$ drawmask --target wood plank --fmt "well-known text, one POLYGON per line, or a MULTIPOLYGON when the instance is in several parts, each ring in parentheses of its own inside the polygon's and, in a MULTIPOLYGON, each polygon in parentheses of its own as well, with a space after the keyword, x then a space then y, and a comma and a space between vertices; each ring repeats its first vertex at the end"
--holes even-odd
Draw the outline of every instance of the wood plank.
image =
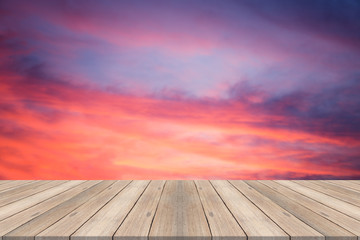
POLYGON ((357 197, 359 200, 360 198, 360 192, 357 191, 349 188, 347 188, 337 185, 332 184, 327 181, 311 181, 314 183, 318 185, 323 186, 325 187, 333 190, 348 196, 357 197))
POLYGON ((36 194, 22 199, 20 200, 4 206, 0 208, 0 220, 2 220, 24 210, 41 202, 68 189, 81 183, 81 181, 57 181, 58 185, 52 188, 36 194))
POLYGON ((346 181, 338 180, 329 180, 325 182, 332 184, 346 188, 348 188, 354 191, 356 191, 360 192, 360 188, 358 184, 346 181))
POLYGON ((312 240, 325 240, 325 237, 320 233, 309 226, 295 216, 290 212, 276 204, 267 197, 263 195, 259 192, 247 184, 243 181, 229 181, 245 196, 260 209, 269 217, 294 240, 301 240, 305 239, 312 240))
POLYGON ((167 181, 150 231, 149 238, 151 240, 166 239, 173 239, 184 238, 188 240, 211 240, 211 234, 195 185, 193 181, 178 181, 174 180, 172 181, 167 181))
POLYGON ((360 180, 346 180, 347 182, 354 183, 360 185, 360 180))
POLYGON ((114 235, 114 240, 147 240, 151 225, 157 209, 164 186, 166 181, 156 180, 151 181, 149 185, 141 196, 136 204, 114 235))
POLYGON ((71 240, 89 240, 93 239, 102 240, 111 240, 114 234, 118 228, 147 186, 150 181, 140 180, 142 181, 133 181, 114 198, 109 202, 98 212, 93 216, 80 228, 71 236, 71 240))
MULTIPOLYGON (((360 206, 360 193, 359 191, 357 196, 350 195, 352 194, 347 194, 348 191, 344 191, 334 190, 331 186, 334 186, 336 189, 336 186, 330 184, 329 188, 325 183, 325 185, 320 183, 317 184, 312 181, 293 181, 299 184, 325 194, 357 206, 360 206)), ((343 189, 345 188, 341 188, 339 189, 343 189)))
POLYGON ((347 180, 347 181, 358 184, 360 185, 360 180, 347 180))
POLYGON ((13 181, 9 181, 1 185, 0 186, 0 192, 5 191, 10 189, 19 187, 23 185, 29 184, 35 181, 33 180, 15 180, 13 181))
POLYGON ((1 180, 0 183, 0 190, 1 188, 0 194, 8 187, 13 188, 11 187, 16 187, 20 186, 24 184, 28 184, 36 182, 40 182, 37 180, 1 180))
POLYGON ((44 201, 10 217, 0 221, 0 240, 2 240, 2 237, 6 234, 25 223, 47 211, 56 206, 62 203, 100 182, 101 181, 84 181, 84 182, 67 190, 44 201))
POLYGON ((34 240, 68 240, 70 235, 74 233, 78 229, 90 218, 97 212, 109 201, 119 193, 122 189, 128 185, 132 181, 127 181, 116 181, 113 185, 109 186, 103 191, 78 208, 68 214, 60 220, 43 231, 36 236, 34 240))
POLYGON ((234 216, 248 237, 249 240, 281 240, 290 239, 288 235, 257 207, 233 186, 229 182, 218 180, 211 181, 211 182, 215 189, 234 216))
POLYGON ((14 189, 12 189, 0 193, 0 207, 4 206, 10 203, 23 199, 23 198, 28 197, 37 193, 43 191, 59 184, 55 181, 36 181, 29 184, 23 185, 14 189))
POLYGON ((0 193, 0 199, 6 196, 18 193, 19 192, 23 192, 21 191, 26 190, 32 187, 39 186, 51 181, 38 180, 40 181, 33 181, 27 184, 11 189, 5 190, 1 192, 0 193))
POLYGON ((209 181, 205 180, 196 180, 195 183, 209 224, 213 240, 246 240, 246 235, 234 217, 225 205, 209 181))
POLYGON ((77 208, 92 198, 100 193, 116 181, 103 181, 84 191, 78 194, 74 197, 62 203, 48 211, 40 215, 23 225, 15 229, 7 234, 2 238, 5 240, 32 240, 37 234, 41 232, 54 223, 58 221, 63 217, 77 208))
POLYGON ((357 238, 354 233, 360 233, 360 228, 358 230, 359 222, 352 218, 338 212, 328 207, 289 189, 272 181, 246 181, 249 185, 269 198, 274 202, 288 211, 316 230, 324 235, 326 239, 330 238, 336 240, 345 239, 352 240, 357 238), (355 230, 352 233, 337 225, 339 223, 344 223, 345 226, 348 226, 348 230, 355 230), (334 218, 337 219, 334 224, 334 218))
POLYGON ((293 190, 311 198, 321 203, 341 212, 358 220, 360 220, 360 208, 356 206, 351 204, 332 197, 314 190, 301 185, 291 181, 277 180, 276 182, 293 190))
POLYGON ((0 180, 0 185, 1 185, 7 182, 12 181, 10 180, 0 180))
POLYGON ((35 181, 11 183, 15 181, 0 182, 0 186, 4 185, 10 188, 0 192, 0 240, 90 240, 94 239, 105 240, 176 240, 180 239, 199 240, 256 240, 289 240, 295 238, 310 240, 360 240, 360 206, 355 206, 352 202, 358 202, 360 197, 359 183, 355 181, 217 181, 196 180, 198 181, 35 181))

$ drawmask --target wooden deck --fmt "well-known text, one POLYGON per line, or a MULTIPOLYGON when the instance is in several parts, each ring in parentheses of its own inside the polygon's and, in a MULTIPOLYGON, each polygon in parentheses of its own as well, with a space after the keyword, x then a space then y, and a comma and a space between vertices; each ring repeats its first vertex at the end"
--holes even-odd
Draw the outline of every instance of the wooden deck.
POLYGON ((3 240, 18 240, 22 239, 35 240, 90 240, 94 239, 107 240, 157 240, 174 239, 208 240, 212 239, 221 240, 249 239, 256 240, 266 239, 271 240, 299 239, 314 240, 327 239, 360 240, 360 181, 228 181, 222 180, 174 181, 77 181, 0 181, 0 235, 3 240))

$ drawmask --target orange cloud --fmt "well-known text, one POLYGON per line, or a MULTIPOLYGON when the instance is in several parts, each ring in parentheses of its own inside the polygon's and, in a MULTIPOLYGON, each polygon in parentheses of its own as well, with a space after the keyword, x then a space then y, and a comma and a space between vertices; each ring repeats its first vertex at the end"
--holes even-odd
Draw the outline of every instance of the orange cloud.
MULTIPOLYGON (((22 86, 16 87, 9 81, 3 81, 0 90, 8 108, 2 107, 0 140, 1 154, 0 170, 3 179, 118 179, 131 178, 136 179, 151 178, 155 179, 218 178, 269 178, 319 176, 351 176, 360 174, 358 169, 337 163, 324 164, 325 149, 336 149, 346 156, 351 153, 341 140, 297 130, 277 129, 260 125, 277 120, 287 121, 284 117, 250 112, 246 105, 236 101, 214 102, 192 99, 166 99, 130 96, 82 88, 71 87, 65 84, 51 83, 33 86, 22 82, 22 86), (10 91, 13 87, 22 93, 10 91), (50 93, 56 89, 56 94, 50 93), (33 90, 38 86, 38 91, 33 90)), ((352 141, 353 146, 358 146, 359 141, 352 141)))

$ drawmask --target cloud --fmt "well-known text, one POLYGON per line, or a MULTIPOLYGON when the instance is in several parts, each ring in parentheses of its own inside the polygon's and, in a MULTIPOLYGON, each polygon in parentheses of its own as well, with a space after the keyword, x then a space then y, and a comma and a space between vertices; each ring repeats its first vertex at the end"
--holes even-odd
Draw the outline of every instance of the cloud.
POLYGON ((266 19, 286 28, 292 28, 301 31, 333 41, 337 42, 340 45, 346 45, 351 48, 355 49, 359 52, 360 30, 360 25, 357 17, 360 13, 360 5, 358 1, 350 0, 341 1, 335 0, 329 1, 325 3, 320 0, 295 2, 297 1, 290 1, 278 0, 271 3, 260 0, 255 1, 247 1, 245 5, 249 6, 255 12, 266 19))
MULTIPOLYGON (((297 39, 299 35, 281 31, 279 26, 261 20, 267 13, 257 17, 242 8, 243 15, 236 14, 237 5, 218 7, 214 1, 208 7, 195 2, 192 10, 179 3, 159 2, 159 7, 148 11, 140 4, 126 3, 128 13, 122 15, 109 3, 90 2, 80 9, 78 3, 45 1, 40 4, 22 5, 15 9, 11 1, 3 3, 2 8, 8 13, 0 18, 4 25, 0 41, 0 142, 1 149, 0 172, 5 172, 0 178, 83 179, 152 179, 225 178, 231 179, 286 178, 296 179, 329 178, 357 178, 360 174, 360 167, 356 160, 360 157, 359 148, 360 131, 359 124, 360 101, 358 93, 360 89, 357 70, 341 61, 332 62, 341 64, 327 75, 328 63, 307 61, 321 51, 321 60, 335 55, 325 47, 317 49, 316 53, 307 54, 293 47, 303 43, 313 43, 312 37, 297 39), (174 86, 166 84, 155 91, 136 91, 135 86, 144 85, 127 76, 135 76, 145 65, 150 84, 157 81, 149 61, 165 62, 177 57, 181 60, 172 62, 176 74, 189 79, 174 86), (197 77, 209 76, 220 74, 213 79, 226 92, 213 97, 194 94, 189 88, 203 84, 207 85, 209 81, 196 81, 197 77), (119 84, 109 85, 102 79, 91 81, 92 69, 104 71, 120 68, 131 73, 119 77, 119 84), (89 58, 106 55, 113 49, 126 57, 115 64, 110 61, 100 67, 89 58), (254 59, 249 71, 242 75, 236 69, 247 61, 254 52, 259 60, 265 56, 267 60, 258 62, 254 59), (196 72, 192 64, 204 61, 219 70, 210 73, 196 72), (118 49, 126 49, 132 55, 150 55, 131 58, 118 49), (152 57, 165 56, 153 52, 165 52, 168 56, 160 60, 152 57), (121 89, 120 84, 129 84, 131 92, 121 89), (224 66, 217 66, 223 59, 213 60, 218 56, 224 57, 224 66), (278 32, 280 37, 270 33, 265 27, 278 32), (25 26, 21 15, 26 18, 31 27, 25 26), (164 10, 170 10, 171 16, 163 16, 164 10), (93 48, 93 52, 83 55, 83 51, 93 48), (223 69, 229 70, 232 74, 222 75, 223 69), (139 19, 133 12, 144 13, 139 19), (184 11, 188 14, 186 19, 182 18, 184 11), (85 69, 84 73, 73 69, 85 69), (321 80, 315 84, 313 78, 321 80), (303 56, 299 62, 297 56, 303 56), (335 79, 326 79, 329 75, 335 79), (127 69, 132 64, 136 67, 127 69)), ((345 59, 355 57, 341 48, 339 55, 345 59)), ((356 39, 356 36, 344 34, 343 38, 356 39)), ((288 5, 287 14, 295 10, 288 5)))
MULTIPOLYGON (((274 178, 283 176, 287 172, 296 172, 298 177, 305 176, 311 172, 315 175, 332 175, 335 179, 340 169, 352 176, 359 171, 354 162, 348 161, 352 153, 349 149, 338 147, 337 154, 338 162, 331 162, 329 166, 316 170, 329 157, 315 150, 323 145, 327 146, 331 156, 338 145, 337 139, 327 138, 302 128, 292 128, 289 119, 298 117, 297 111, 290 111, 278 103, 279 109, 270 114, 265 108, 266 104, 259 110, 258 102, 244 101, 258 92, 251 88, 245 98, 236 98, 228 100, 205 100, 193 98, 154 98, 130 96, 99 91, 39 79, 26 86, 26 78, 23 83, 26 87, 18 87, 11 82, 7 82, 7 89, 15 87, 16 91, 5 92, 13 96, 12 106, 2 118, 17 128, 7 128, 2 121, 1 145, 15 149, 22 154, 4 153, 3 157, 20 166, 24 165, 31 166, 32 171, 25 173, 20 168, 6 176, 51 178, 184 178, 195 176, 202 178, 216 177, 221 178, 274 178), (50 121, 43 116, 51 116, 51 112, 56 112, 56 121, 50 121), (278 174, 262 173, 263 168, 268 168, 278 174), (282 125, 274 125, 272 119, 279 119, 282 125), (56 89, 57 95, 46 89, 56 89), (340 154, 349 158, 339 158, 340 154), (251 106, 257 106, 252 112, 251 106), (27 104, 30 99, 32 104, 27 104)), ((47 77, 38 73, 37 77, 47 77)), ((19 78, 29 76, 25 74, 19 78)))

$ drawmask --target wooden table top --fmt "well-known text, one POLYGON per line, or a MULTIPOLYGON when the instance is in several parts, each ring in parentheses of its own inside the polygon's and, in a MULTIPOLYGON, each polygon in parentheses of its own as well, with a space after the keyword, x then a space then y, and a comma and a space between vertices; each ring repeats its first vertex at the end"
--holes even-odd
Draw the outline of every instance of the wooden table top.
POLYGON ((360 181, 355 180, 319 181, 295 181, 281 180, 277 181, 203 180, 132 180, 105 180, 87 181, 81 180, 23 181, 0 181, 0 237, 4 240, 30 239, 35 240, 113 240, 183 239, 196 240, 224 239, 229 240, 239 239, 266 240, 316 240, 324 239, 337 240, 360 240, 360 181))

